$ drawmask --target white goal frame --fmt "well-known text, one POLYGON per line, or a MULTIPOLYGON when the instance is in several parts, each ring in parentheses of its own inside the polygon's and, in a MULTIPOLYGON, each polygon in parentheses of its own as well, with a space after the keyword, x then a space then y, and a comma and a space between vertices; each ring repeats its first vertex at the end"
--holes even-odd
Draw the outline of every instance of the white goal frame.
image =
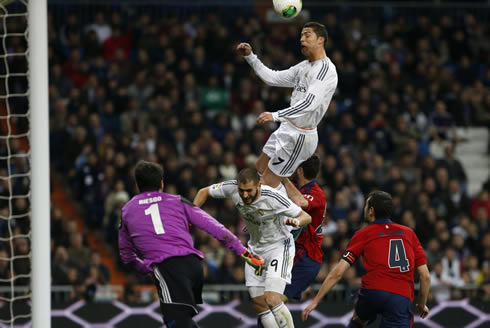
POLYGON ((50 181, 49 158, 49 105, 48 82, 47 11, 47 0, 28 0, 28 50, 30 123, 31 175, 31 226, 32 238, 31 242, 32 258, 31 262, 32 278, 32 328, 51 328, 51 272, 50 249, 50 181))

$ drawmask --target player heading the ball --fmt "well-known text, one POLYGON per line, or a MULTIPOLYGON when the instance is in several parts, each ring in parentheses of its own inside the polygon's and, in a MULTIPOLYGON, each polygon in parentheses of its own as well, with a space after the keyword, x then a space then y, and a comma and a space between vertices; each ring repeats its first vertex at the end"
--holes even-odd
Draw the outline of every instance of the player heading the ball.
POLYGON ((300 40, 302 53, 307 59, 285 70, 275 71, 265 66, 253 52, 249 43, 241 43, 237 46, 237 50, 265 83, 272 86, 293 88, 291 99, 289 107, 273 112, 265 112, 260 114, 257 119, 257 123, 262 124, 273 122, 281 122, 280 126, 269 138, 263 149, 261 154, 256 163, 256 168, 262 175, 263 183, 275 188, 279 187, 282 177, 290 177, 298 166, 315 152, 318 142, 318 136, 316 128, 326 113, 338 82, 336 67, 326 55, 325 46, 328 38, 326 29, 324 25, 316 22, 308 22, 302 28, 300 40))

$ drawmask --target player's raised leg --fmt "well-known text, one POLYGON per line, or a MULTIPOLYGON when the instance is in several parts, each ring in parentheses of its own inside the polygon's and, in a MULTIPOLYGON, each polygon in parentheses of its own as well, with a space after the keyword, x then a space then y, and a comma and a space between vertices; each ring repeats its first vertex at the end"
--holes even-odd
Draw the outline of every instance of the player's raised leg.
MULTIPOLYGON (((262 152, 256 162, 256 168, 260 175, 261 175, 261 179, 262 183, 270 186, 276 189, 286 195, 287 194, 286 189, 281 182, 282 178, 278 176, 271 171, 268 166, 271 159, 265 152, 262 152)), ((264 146, 264 151, 266 148, 264 146)))
POLYGON ((280 133, 276 131, 271 135, 266 143, 263 148, 262 152, 256 162, 256 168, 261 176, 262 183, 270 186, 277 189, 280 185, 282 179, 279 175, 271 171, 269 167, 271 165, 275 166, 280 165, 284 165, 288 155, 284 150, 278 155, 277 149, 281 148, 280 145, 280 133))
POLYGON ((275 174, 267 167, 263 174, 262 175, 261 179, 263 183, 279 190, 283 188, 279 188, 282 180, 282 177, 278 176, 275 174))
POLYGON ((266 153, 262 152, 256 162, 256 168, 260 175, 263 175, 265 171, 268 167, 268 164, 270 160, 270 158, 266 153))
POLYGON ((275 142, 275 137, 271 136, 271 137, 264 147, 263 151, 260 155, 256 162, 256 168, 261 176, 262 183, 270 186, 276 189, 284 194, 287 194, 285 187, 281 184, 282 178, 278 176, 271 171, 268 166, 271 160, 271 156, 274 156, 276 147, 275 142))

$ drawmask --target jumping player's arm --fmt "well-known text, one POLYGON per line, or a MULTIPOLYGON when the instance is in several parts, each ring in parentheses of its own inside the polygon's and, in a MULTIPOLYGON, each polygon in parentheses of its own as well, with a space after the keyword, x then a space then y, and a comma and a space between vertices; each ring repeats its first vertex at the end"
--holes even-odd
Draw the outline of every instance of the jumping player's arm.
POLYGON ((322 71, 320 71, 318 76, 312 81, 306 93, 306 97, 302 100, 287 108, 272 113, 273 120, 277 122, 282 122, 300 117, 301 117, 307 113, 315 110, 321 102, 330 103, 332 97, 337 84, 337 78, 327 79, 323 76, 322 71))
POLYGON ((286 70, 276 71, 271 69, 264 65, 252 51, 251 46, 247 43, 241 43, 237 46, 237 50, 243 55, 245 59, 259 77, 265 83, 271 86, 292 88, 295 84, 295 79, 297 72, 297 67, 293 66, 286 70))
POLYGON ((225 227, 215 219, 204 211, 186 199, 182 198, 181 200, 187 217, 190 223, 199 228, 205 231, 219 241, 226 247, 240 256, 251 265, 258 270, 262 270, 264 261, 263 259, 248 252, 239 239, 225 227))
POLYGON ((236 180, 229 180, 220 183, 211 185, 207 187, 200 189, 193 200, 193 204, 200 207, 204 204, 209 197, 216 198, 226 198, 230 196, 237 188, 237 184, 236 180))
POLYGON ((150 265, 145 264, 144 260, 138 257, 136 250, 132 242, 128 232, 124 217, 124 211, 123 213, 118 236, 118 240, 120 255, 122 262, 126 265, 131 267, 140 273, 148 273, 153 271, 150 265))
POLYGON ((426 305, 430 287, 430 273, 428 269, 426 256, 423 248, 420 243, 420 242, 415 233, 411 230, 414 249, 416 270, 419 275, 420 286, 418 298, 416 305, 417 311, 422 319, 428 316, 429 310, 426 305))
POLYGON ((309 207, 309 203, 301 193, 296 187, 289 179, 290 178, 284 178, 282 181, 286 189, 287 194, 290 199, 297 205, 301 207, 301 208, 305 210, 309 207))
POLYGON ((356 232, 349 243, 347 249, 341 259, 328 275, 325 279, 319 291, 312 301, 302 313, 302 321, 306 320, 310 312, 315 309, 320 301, 329 291, 341 279, 345 272, 349 267, 355 263, 362 253, 363 243, 362 237, 360 237, 360 231, 356 232))

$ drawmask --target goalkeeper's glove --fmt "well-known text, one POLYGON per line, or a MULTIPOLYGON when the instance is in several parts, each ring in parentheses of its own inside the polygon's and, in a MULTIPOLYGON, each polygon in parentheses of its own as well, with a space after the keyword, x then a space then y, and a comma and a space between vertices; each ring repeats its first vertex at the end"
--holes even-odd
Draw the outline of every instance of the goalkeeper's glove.
POLYGON ((261 275, 264 268, 264 259, 259 256, 253 254, 247 250, 245 250, 241 255, 241 256, 248 264, 252 266, 255 270, 256 275, 261 275))

